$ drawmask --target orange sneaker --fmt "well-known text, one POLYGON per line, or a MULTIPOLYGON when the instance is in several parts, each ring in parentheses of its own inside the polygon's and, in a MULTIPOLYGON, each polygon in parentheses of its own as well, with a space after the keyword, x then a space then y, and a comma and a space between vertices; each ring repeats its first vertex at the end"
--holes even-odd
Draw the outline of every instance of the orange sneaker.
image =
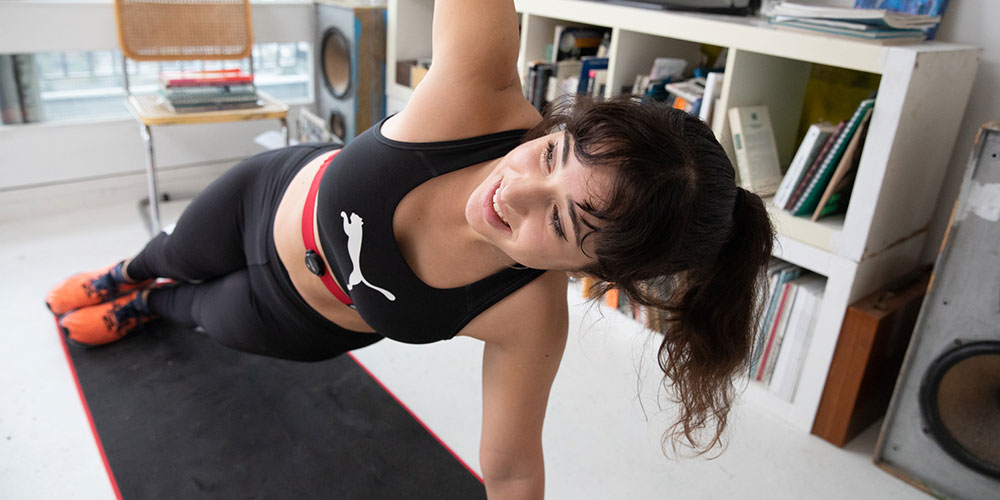
MULTIPOLYGON (((95 271, 77 274, 67 279, 49 291, 46 297, 46 303, 48 307, 55 315, 60 316, 78 308, 99 304, 115 298, 122 294, 141 288, 146 288, 152 284, 153 280, 136 283, 125 283, 120 279, 115 279, 112 274, 112 270, 123 264, 119 263, 99 271, 95 271)), ((117 272, 119 277, 121 272, 119 268, 117 272)))
POLYGON ((68 337, 68 341, 87 347, 95 347, 116 341, 140 329, 155 317, 147 309, 139 289, 128 294, 107 302, 74 310, 60 318, 59 324, 68 337))

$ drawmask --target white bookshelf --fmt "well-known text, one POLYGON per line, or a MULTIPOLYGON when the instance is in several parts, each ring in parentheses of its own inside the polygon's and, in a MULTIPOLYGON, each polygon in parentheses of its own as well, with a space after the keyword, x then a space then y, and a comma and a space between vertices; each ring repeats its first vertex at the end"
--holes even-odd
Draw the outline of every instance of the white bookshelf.
MULTIPOLYGON (((981 50, 974 47, 933 42, 904 46, 884 46, 814 34, 776 30, 760 19, 668 12, 580 0, 514 0, 522 22, 519 68, 524 75, 529 62, 540 57, 546 44, 551 43, 555 24, 590 25, 612 28, 607 92, 631 84, 636 74, 647 72, 656 56, 695 59, 701 43, 729 47, 720 106, 768 105, 782 162, 786 166, 797 148, 796 133, 811 65, 815 63, 880 74, 878 95, 847 214, 813 222, 770 207, 778 235, 774 255, 828 278, 822 304, 793 403, 788 403, 752 383, 745 396, 807 432, 811 429, 846 308, 851 303, 917 267, 939 191, 978 66, 981 50)), ((400 109, 411 95, 409 87, 396 84, 395 62, 431 55, 430 35, 433 0, 388 0, 387 95, 389 112, 400 109)), ((725 115, 722 122, 712 124, 717 136, 732 158, 732 144, 725 115)))

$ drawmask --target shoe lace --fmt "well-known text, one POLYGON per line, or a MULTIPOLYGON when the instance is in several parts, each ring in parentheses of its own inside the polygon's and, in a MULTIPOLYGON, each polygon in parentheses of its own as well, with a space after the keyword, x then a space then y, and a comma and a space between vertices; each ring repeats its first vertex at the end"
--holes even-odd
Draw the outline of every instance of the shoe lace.
POLYGON ((122 330, 124 333, 142 325, 146 315, 142 313, 135 303, 136 298, 113 307, 111 314, 105 318, 108 323, 109 328, 122 330), (116 323, 113 325, 109 324, 112 322, 116 323))
POLYGON ((112 297, 118 294, 120 290, 120 285, 117 280, 114 279, 109 272, 104 274, 97 278, 91 281, 91 287, 97 295, 107 297, 112 297))

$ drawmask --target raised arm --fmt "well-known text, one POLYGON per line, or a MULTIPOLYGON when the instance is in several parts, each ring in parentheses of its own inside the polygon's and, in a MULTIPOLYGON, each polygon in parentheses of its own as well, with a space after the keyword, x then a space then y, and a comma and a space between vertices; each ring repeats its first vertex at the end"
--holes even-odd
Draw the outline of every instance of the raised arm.
POLYGON ((541 118, 523 96, 517 71, 519 36, 517 17, 512 0, 435 0, 432 33, 432 62, 430 70, 415 90, 403 111, 383 126, 383 133, 393 139, 417 142, 454 139, 510 129, 531 127, 541 118))
POLYGON ((516 68, 519 46, 518 24, 513 2, 509 0, 435 0, 432 39, 432 66, 427 75, 435 74, 440 78, 460 83, 501 90, 519 83, 516 68))

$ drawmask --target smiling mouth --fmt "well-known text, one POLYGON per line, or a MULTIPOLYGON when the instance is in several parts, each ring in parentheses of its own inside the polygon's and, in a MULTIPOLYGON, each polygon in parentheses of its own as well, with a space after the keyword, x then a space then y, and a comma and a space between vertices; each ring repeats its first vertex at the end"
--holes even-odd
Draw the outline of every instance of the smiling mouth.
POLYGON ((492 206, 495 212, 502 222, 510 229, 510 225, 502 211, 499 202, 498 193, 499 195, 500 186, 498 185, 492 196, 492 206))

